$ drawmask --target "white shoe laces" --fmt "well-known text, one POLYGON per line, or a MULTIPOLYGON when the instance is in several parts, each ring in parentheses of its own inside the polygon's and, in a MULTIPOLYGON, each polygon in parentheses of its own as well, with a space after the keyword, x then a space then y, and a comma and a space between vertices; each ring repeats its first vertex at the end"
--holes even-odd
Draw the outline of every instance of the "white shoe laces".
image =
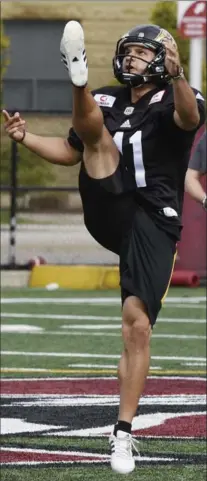
POLYGON ((110 443, 116 455, 123 458, 123 457, 127 458, 132 457, 132 451, 134 450, 139 455, 140 455, 138 445, 139 445, 139 441, 138 441, 129 434, 126 434, 126 437, 122 438, 118 438, 114 435, 113 434, 110 438, 110 443))

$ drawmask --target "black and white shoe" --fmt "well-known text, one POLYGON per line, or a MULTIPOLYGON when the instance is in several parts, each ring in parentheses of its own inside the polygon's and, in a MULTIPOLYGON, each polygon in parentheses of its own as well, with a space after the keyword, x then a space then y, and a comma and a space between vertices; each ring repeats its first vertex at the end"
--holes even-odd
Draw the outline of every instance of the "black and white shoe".
POLYGON ((84 33, 82 28, 79 22, 73 21, 69 21, 66 25, 64 29, 63 35, 61 40, 60 49, 62 59, 68 71, 70 80, 71 80, 72 84, 78 87, 83 87, 87 84, 88 80, 88 71, 87 60, 84 43, 84 33))
POLYGON ((111 450, 111 467, 114 472, 121 474, 127 474, 132 472, 135 468, 135 461, 132 453, 133 449, 139 454, 138 447, 138 441, 134 439, 131 435, 120 430, 118 430, 116 436, 112 434, 109 439, 111 450))

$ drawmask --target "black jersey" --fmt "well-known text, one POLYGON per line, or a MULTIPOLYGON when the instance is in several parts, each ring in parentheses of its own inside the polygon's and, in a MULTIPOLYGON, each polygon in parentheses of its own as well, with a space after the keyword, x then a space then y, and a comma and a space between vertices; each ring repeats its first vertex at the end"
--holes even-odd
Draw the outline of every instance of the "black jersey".
MULTIPOLYGON (((162 89, 156 88, 147 93, 135 103, 131 103, 130 89, 124 86, 104 87, 92 92, 95 99, 102 110, 104 117, 104 123, 114 140, 120 153, 120 162, 123 172, 124 192, 135 191, 138 200, 152 215, 160 226, 173 233, 173 227, 181 225, 181 216, 183 199, 185 174, 187 169, 192 145, 196 131, 204 123, 205 117, 204 99, 198 90, 193 89, 196 97, 200 114, 200 125, 193 131, 185 131, 176 125, 173 118, 174 106, 173 87, 169 85, 162 89)), ((68 141, 73 147, 82 152, 83 144, 72 129, 70 129, 68 141)))

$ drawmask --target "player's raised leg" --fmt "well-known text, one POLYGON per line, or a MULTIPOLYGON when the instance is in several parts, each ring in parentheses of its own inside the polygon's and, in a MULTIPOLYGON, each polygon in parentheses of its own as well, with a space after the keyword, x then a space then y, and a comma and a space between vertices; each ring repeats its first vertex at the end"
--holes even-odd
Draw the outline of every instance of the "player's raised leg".
POLYGON ((88 79, 88 69, 86 53, 84 43, 84 34, 81 25, 75 21, 69 21, 66 25, 64 30, 60 48, 63 61, 67 68, 69 73, 69 77, 73 86, 73 128, 84 144, 84 160, 87 171, 90 176, 96 178, 104 178, 113 174, 118 166, 119 158, 119 154, 116 146, 111 136, 104 125, 104 121, 102 112, 93 97, 87 85, 88 79))

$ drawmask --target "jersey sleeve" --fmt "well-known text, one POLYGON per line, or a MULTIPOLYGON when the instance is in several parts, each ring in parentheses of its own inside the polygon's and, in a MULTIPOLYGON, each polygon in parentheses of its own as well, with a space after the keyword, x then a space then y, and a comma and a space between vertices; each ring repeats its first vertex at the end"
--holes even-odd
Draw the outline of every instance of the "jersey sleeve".
POLYGON ((189 168, 198 171, 202 174, 205 174, 207 171, 206 149, 206 142, 207 140, 206 135, 206 131, 202 136, 197 145, 190 160, 189 164, 189 168))
MULTIPOLYGON (((113 105, 116 99, 114 95, 114 90, 116 90, 112 87, 102 87, 102 88, 94 90, 91 92, 94 98, 102 111, 104 119, 105 121, 105 117, 106 117, 109 110, 113 105)), ((69 132, 68 139, 67 139, 70 145, 75 149, 82 153, 84 150, 84 146, 81 140, 76 133, 73 127, 69 129, 69 132)))
POLYGON ((163 127, 169 133, 176 136, 176 135, 180 138, 184 137, 187 138, 194 138, 195 134, 204 123, 205 121, 205 100, 201 93, 197 89, 192 89, 195 95, 197 102, 199 112, 200 116, 200 120, 198 126, 194 129, 190 131, 185 131, 187 130, 182 129, 175 123, 174 118, 175 105, 174 104, 173 88, 170 87, 164 99, 162 107, 161 119, 163 127))

